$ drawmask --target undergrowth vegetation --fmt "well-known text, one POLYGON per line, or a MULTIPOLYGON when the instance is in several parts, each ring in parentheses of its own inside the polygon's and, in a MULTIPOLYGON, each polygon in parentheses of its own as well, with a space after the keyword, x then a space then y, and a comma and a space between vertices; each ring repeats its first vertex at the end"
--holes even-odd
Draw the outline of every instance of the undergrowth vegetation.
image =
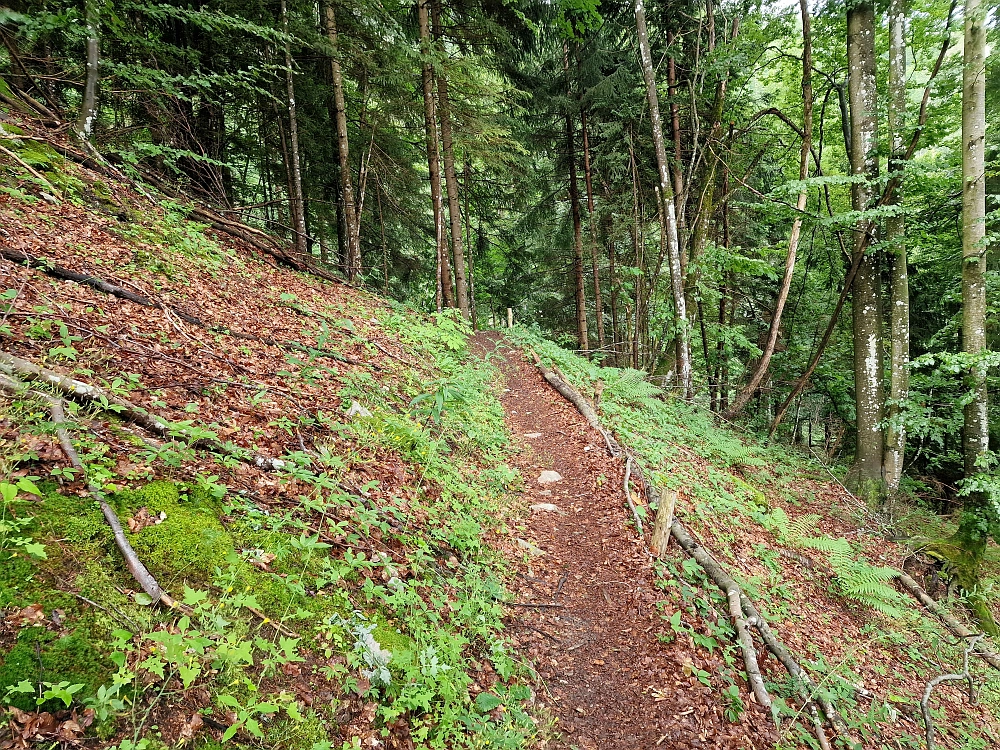
MULTIPOLYGON (((0 400, 3 457, 0 469, 0 607, 12 614, 0 623, 0 701, 22 727, 36 709, 55 716, 50 730, 38 729, 37 740, 97 738, 103 746, 151 750, 180 742, 217 748, 206 736, 245 746, 314 750, 408 741, 420 747, 523 747, 537 731, 528 710, 528 672, 502 636, 503 564, 483 538, 505 525, 507 495, 521 479, 506 463, 508 440, 501 408, 491 392, 497 371, 468 352, 469 329, 458 315, 421 316, 403 305, 374 304, 363 297, 273 294, 303 318, 303 339, 326 351, 352 342, 378 352, 358 330, 377 328, 407 352, 376 369, 336 367, 308 347, 285 355, 276 387, 247 379, 204 384, 179 405, 168 390, 146 386, 149 375, 107 372, 111 323, 77 334, 60 303, 29 307, 22 287, 6 290, 3 338, 122 398, 146 398, 151 410, 178 409, 184 414, 164 441, 151 441, 113 417, 114 408, 71 404, 71 437, 86 467, 86 477, 67 465, 56 444, 47 402, 31 392, 0 400), (132 580, 85 479, 105 493, 138 557, 179 604, 177 612, 157 605, 132 580), (226 403, 274 415, 266 426, 253 428, 257 451, 283 444, 281 469, 265 474, 240 462, 248 449, 222 442, 237 430, 218 416, 226 403), (280 408, 306 398, 318 387, 341 409, 280 408), (223 453, 206 448, 205 439, 227 447, 223 453)), ((168 209, 127 231, 137 272, 151 272, 154 284, 219 272, 232 253, 183 220, 179 206, 168 209)), ((150 338, 160 352, 176 348, 175 332, 166 327, 150 338)), ((253 350, 241 346, 225 352, 251 366, 253 350)))

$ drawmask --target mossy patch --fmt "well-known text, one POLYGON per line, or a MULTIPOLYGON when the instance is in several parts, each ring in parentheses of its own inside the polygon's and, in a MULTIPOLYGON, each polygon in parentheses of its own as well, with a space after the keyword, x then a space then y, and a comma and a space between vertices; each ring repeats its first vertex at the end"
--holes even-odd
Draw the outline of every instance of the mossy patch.
MULTIPOLYGON (((0 662, 0 696, 9 688, 25 680, 36 686, 39 682, 58 683, 67 681, 70 685, 83 684, 83 689, 74 697, 81 698, 94 694, 99 686, 109 679, 113 665, 104 656, 106 651, 94 645, 85 627, 62 637, 41 627, 30 627, 20 630, 16 643, 0 662)), ((8 703, 26 711, 35 709, 35 699, 33 695, 17 694, 8 703)), ((65 707, 60 701, 49 701, 42 705, 43 710, 54 710, 65 707)))
POLYGON ((219 521, 216 509, 199 502, 183 501, 177 485, 167 481, 155 481, 138 490, 127 490, 118 494, 115 500, 125 513, 134 514, 144 506, 152 517, 164 513, 165 519, 160 523, 126 535, 139 557, 164 586, 169 586, 185 580, 199 585, 209 580, 215 568, 222 565, 234 551, 231 537, 219 521))

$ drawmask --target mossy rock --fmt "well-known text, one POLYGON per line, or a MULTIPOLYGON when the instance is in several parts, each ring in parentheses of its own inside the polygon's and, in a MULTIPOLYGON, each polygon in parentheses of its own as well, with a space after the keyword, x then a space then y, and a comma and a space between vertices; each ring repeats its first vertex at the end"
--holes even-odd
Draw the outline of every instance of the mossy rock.
POLYGON ((169 481, 155 481, 138 490, 120 492, 115 499, 127 513, 133 514, 145 506, 152 516, 163 513, 167 516, 160 524, 147 527, 133 534, 125 533, 139 557, 162 584, 168 586, 181 580, 204 584, 217 566, 223 566, 228 556, 234 551, 232 539, 220 522, 216 509, 195 503, 182 502, 178 486, 169 481))
MULTIPOLYGON (((85 687, 74 696, 77 700, 93 695, 98 687, 109 680, 114 665, 104 656, 106 649, 92 640, 86 628, 62 637, 41 627, 29 627, 21 630, 14 645, 0 663, 0 694, 25 679, 36 686, 39 681, 53 683, 67 682, 71 685, 81 684, 85 687)), ((12 697, 9 703, 25 711, 35 710, 35 696, 19 694, 12 697)), ((57 700, 42 704, 42 710, 56 710, 66 707, 57 700)))

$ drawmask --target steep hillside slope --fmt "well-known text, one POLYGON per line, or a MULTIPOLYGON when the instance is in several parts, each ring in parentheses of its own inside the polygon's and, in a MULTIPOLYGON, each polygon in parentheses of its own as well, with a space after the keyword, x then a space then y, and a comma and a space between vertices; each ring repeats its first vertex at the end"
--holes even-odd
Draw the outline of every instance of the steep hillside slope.
MULTIPOLYGON (((68 746, 136 748, 245 746, 313 750, 335 747, 814 747, 856 739, 865 747, 924 747, 919 701, 929 679, 961 669, 963 648, 895 582, 898 569, 923 573, 908 547, 885 540, 889 529, 808 456, 759 445, 712 423, 705 411, 669 399, 636 371, 599 368, 522 329, 476 340, 457 315, 428 315, 288 265, 304 265, 240 229, 247 242, 191 220, 193 207, 145 195, 100 167, 66 161, 49 144, 27 137, 6 140, 22 163, 5 162, 0 209, 0 697, 6 716, 0 748, 68 746), (657 487, 677 491, 677 515, 746 593, 812 681, 795 680, 753 635, 773 715, 754 703, 728 601, 692 557, 674 543, 656 560, 647 551, 653 517, 639 470, 657 487), (541 377, 529 349, 593 401, 600 419, 632 458, 607 455, 605 441, 541 377), (819 714, 825 704, 836 708, 844 724, 831 728, 819 714), (545 486, 536 472, 554 469, 565 477, 545 486)), ((973 657, 969 665, 979 702, 970 706, 961 684, 942 684, 930 700, 938 747, 975 748, 997 744, 998 674, 973 657)))
POLYGON ((360 742, 367 746, 520 746, 538 730, 524 712, 526 672, 500 638, 503 590, 496 557, 482 537, 504 523, 506 490, 518 477, 505 463, 507 439, 489 365, 468 355, 466 327, 452 315, 425 316, 354 289, 275 266, 272 257, 185 219, 185 208, 151 202, 123 184, 63 160, 43 144, 22 140, 19 151, 62 188, 59 199, 39 200, 40 186, 16 165, 0 204, 1 373, 7 388, 0 396, 0 479, 4 495, 0 531, 0 696, 13 709, 0 746, 63 741, 93 746, 150 747, 212 738, 276 748, 320 748, 360 742), (154 605, 128 568, 96 501, 101 494, 122 521, 124 539, 180 611, 154 605), (61 449, 50 404, 62 398, 70 439, 86 468, 86 481, 61 449), (102 391, 54 388, 34 366, 61 373, 102 391))

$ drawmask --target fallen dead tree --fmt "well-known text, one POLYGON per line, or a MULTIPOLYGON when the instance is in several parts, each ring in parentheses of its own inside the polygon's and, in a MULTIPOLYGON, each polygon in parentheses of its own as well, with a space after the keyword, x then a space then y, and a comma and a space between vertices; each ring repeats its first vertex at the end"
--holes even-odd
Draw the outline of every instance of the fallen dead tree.
POLYGON ((0 258, 38 270, 53 278, 83 284, 97 291, 146 307, 162 310, 175 315, 184 321, 213 333, 218 333, 242 340, 259 342, 268 345, 300 352, 313 356, 332 359, 349 364, 370 367, 376 370, 380 369, 376 364, 336 352, 310 347, 294 341, 285 341, 236 331, 226 326, 209 324, 199 318, 176 307, 152 299, 95 276, 74 271, 23 251, 0 247, 0 258))
MULTIPOLYGON (((137 405, 101 388, 51 370, 5 352, 0 352, 0 372, 11 378, 22 378, 47 384, 74 400, 89 404, 135 424, 161 437, 182 438, 191 432, 187 427, 173 424, 137 405)), ((190 441, 191 447, 203 449, 232 457, 266 471, 278 470, 286 465, 286 461, 261 455, 235 445, 227 444, 211 438, 201 437, 190 441)))
MULTIPOLYGON (((758 659, 750 628, 758 633, 767 648, 791 675, 804 708, 810 713, 820 747, 826 750, 830 747, 817 706, 835 731, 855 746, 860 746, 842 717, 829 700, 819 693, 817 686, 775 635, 756 606, 707 550, 691 537, 678 519, 672 518, 669 533, 699 564, 713 581, 726 594, 730 612, 735 625, 751 688, 758 703, 770 708, 772 703, 760 672, 758 659)), ((583 396, 571 385, 542 364, 536 353, 532 352, 537 367, 546 381, 577 408, 591 426, 604 435, 611 456, 618 457, 625 453, 624 449, 601 425, 596 413, 583 396)), ((656 497, 654 485, 635 461, 629 463, 638 469, 649 501, 656 497)))
POLYGON ((531 353, 538 369, 547 382, 568 401, 573 404, 590 425, 602 436, 611 455, 616 458, 621 457, 624 451, 612 435, 604 429, 595 410, 577 390, 553 371, 545 366, 538 355, 532 351, 531 353))

